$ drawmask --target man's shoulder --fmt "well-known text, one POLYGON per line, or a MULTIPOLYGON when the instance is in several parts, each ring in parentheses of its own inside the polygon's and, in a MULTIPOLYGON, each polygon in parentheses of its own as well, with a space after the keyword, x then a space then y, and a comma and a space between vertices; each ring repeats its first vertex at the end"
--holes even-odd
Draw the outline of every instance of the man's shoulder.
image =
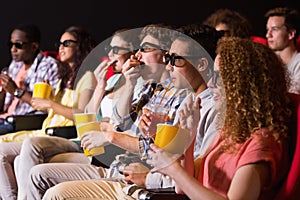
POLYGON ((287 67, 291 70, 295 69, 300 67, 300 52, 297 52, 297 54, 296 52, 290 61, 287 65, 287 67))
POLYGON ((48 56, 42 55, 41 61, 45 63, 54 64, 58 64, 58 60, 52 57, 53 56, 48 56))
POLYGON ((58 72, 59 62, 55 59, 50 56, 45 56, 41 53, 39 53, 36 58, 33 65, 31 67, 31 72, 29 76, 31 76, 34 74, 35 77, 38 77, 38 79, 48 79, 53 87, 57 84, 58 80, 57 78, 58 76, 58 72))
POLYGON ((58 64, 58 60, 50 56, 45 55, 41 52, 37 54, 34 63, 33 61, 33 65, 41 66, 48 65, 53 65, 57 66, 58 64))
POLYGON ((298 53, 295 53, 290 62, 290 63, 295 62, 299 63, 300 61, 300 52, 296 52, 298 53))

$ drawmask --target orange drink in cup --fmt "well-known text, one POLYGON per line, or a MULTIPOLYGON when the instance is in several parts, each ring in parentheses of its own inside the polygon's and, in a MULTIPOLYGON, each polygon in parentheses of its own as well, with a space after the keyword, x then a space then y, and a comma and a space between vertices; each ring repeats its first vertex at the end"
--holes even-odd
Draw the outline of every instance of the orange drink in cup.
POLYGON ((177 133, 180 127, 167 124, 157 124, 157 128, 156 135, 154 143, 157 146, 161 148, 165 147, 167 145, 173 140, 177 133))
POLYGON ((148 135, 154 138, 156 133, 156 128, 157 124, 162 123, 164 123, 168 121, 168 114, 170 109, 169 107, 165 107, 158 105, 154 106, 151 106, 150 111, 149 108, 144 108, 149 110, 144 112, 150 112, 151 123, 149 127, 149 133, 148 135))
POLYGON ((166 124, 157 124, 157 128, 156 135, 154 143, 157 146, 171 153, 178 154, 183 154, 188 144, 190 136, 188 132, 185 131, 178 126, 166 124))
POLYGON ((34 86, 32 97, 34 97, 46 99, 50 97, 52 89, 51 85, 47 84, 49 83, 42 82, 38 82, 40 83, 35 83, 34 86))

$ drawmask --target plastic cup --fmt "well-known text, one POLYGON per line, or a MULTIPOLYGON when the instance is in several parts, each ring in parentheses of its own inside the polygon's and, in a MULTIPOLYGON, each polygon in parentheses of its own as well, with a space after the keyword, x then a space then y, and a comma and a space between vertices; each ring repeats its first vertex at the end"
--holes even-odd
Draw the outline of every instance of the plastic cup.
POLYGON ((96 113, 78 113, 74 114, 74 116, 76 125, 78 125, 84 123, 91 122, 95 122, 96 120, 96 113))
POLYGON ((33 93, 32 97, 42 98, 45 99, 49 98, 51 94, 52 88, 48 83, 40 82, 39 83, 35 83, 34 86, 33 93))
MULTIPOLYGON (((90 122, 78 124, 76 125, 78 137, 81 139, 82 135, 87 132, 92 131, 100 131, 100 122, 99 122, 93 121, 95 122, 90 122)), ((89 151, 85 149, 84 150, 84 154, 87 156, 95 156, 101 154, 102 154, 106 151, 104 151, 104 147, 96 147, 94 148, 93 148, 89 151)))
POLYGON ((168 114, 170 109, 169 107, 155 106, 154 106, 149 109, 150 108, 144 108, 149 111, 148 112, 150 111, 151 120, 151 123, 149 127, 149 136, 153 137, 153 138, 155 137, 157 124, 162 123, 164 123, 168 121, 168 114))
POLYGON ((176 126, 165 124, 157 124, 157 128, 155 140, 154 144, 161 148, 165 147, 167 145, 173 140, 177 133, 179 129, 178 126, 176 126))
POLYGON ((157 146, 171 153, 178 154, 183 154, 185 150, 188 143, 189 137, 189 133, 181 129, 177 126, 166 124, 157 124, 157 128, 156 135, 154 143, 157 146))
MULTIPOLYGON (((100 122, 97 122, 96 119, 96 113, 75 113, 74 115, 78 138, 81 139, 81 136, 86 132, 92 131, 93 130, 100 131, 100 122)), ((95 148, 94 148, 89 151, 85 149, 84 150, 84 154, 87 156, 93 156, 98 155, 104 153, 104 147, 97 147, 95 148)))

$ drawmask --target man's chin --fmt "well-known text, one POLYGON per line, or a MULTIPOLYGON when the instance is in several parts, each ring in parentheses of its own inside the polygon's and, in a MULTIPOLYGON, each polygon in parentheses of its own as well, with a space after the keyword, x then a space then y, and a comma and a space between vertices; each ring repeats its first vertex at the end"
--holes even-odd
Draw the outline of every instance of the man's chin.
POLYGON ((18 62, 22 60, 17 56, 12 56, 12 60, 15 60, 13 61, 18 62))
POLYGON ((268 45, 269 48, 274 51, 281 51, 282 49, 277 48, 271 45, 268 45))

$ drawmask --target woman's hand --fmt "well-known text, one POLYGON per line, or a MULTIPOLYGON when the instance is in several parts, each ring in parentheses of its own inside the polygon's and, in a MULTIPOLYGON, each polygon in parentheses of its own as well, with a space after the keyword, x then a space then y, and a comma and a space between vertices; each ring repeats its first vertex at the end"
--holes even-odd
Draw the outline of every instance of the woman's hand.
POLYGON ((187 97, 182 103, 179 109, 178 110, 179 114, 179 118, 180 124, 181 129, 188 130, 186 131, 192 132, 193 130, 194 129, 198 127, 198 125, 200 118, 200 106, 201 100, 198 98, 195 99, 193 94, 192 94, 188 96, 187 97))
POLYGON ((47 110, 51 108, 51 101, 53 100, 49 99, 36 98, 32 98, 31 103, 32 107, 37 110, 47 110))
POLYGON ((133 55, 131 55, 129 59, 123 64, 122 68, 122 72, 126 80, 126 84, 130 86, 130 87, 134 87, 136 85, 138 77, 140 77, 140 68, 137 66, 140 66, 140 61, 133 55))
POLYGON ((180 165, 180 160, 183 159, 183 156, 179 154, 172 154, 168 152, 161 148, 160 148, 153 144, 150 145, 151 149, 147 151, 150 157, 151 158, 148 158, 146 162, 150 165, 154 167, 153 168, 151 171, 152 172, 159 172, 166 175, 171 175, 168 173, 172 171, 170 170, 173 166, 174 165, 180 165))
POLYGON ((102 87, 100 88, 105 88, 107 84, 106 81, 106 77, 110 64, 109 60, 106 60, 102 61, 94 71, 94 74, 97 80, 97 86, 102 87))

